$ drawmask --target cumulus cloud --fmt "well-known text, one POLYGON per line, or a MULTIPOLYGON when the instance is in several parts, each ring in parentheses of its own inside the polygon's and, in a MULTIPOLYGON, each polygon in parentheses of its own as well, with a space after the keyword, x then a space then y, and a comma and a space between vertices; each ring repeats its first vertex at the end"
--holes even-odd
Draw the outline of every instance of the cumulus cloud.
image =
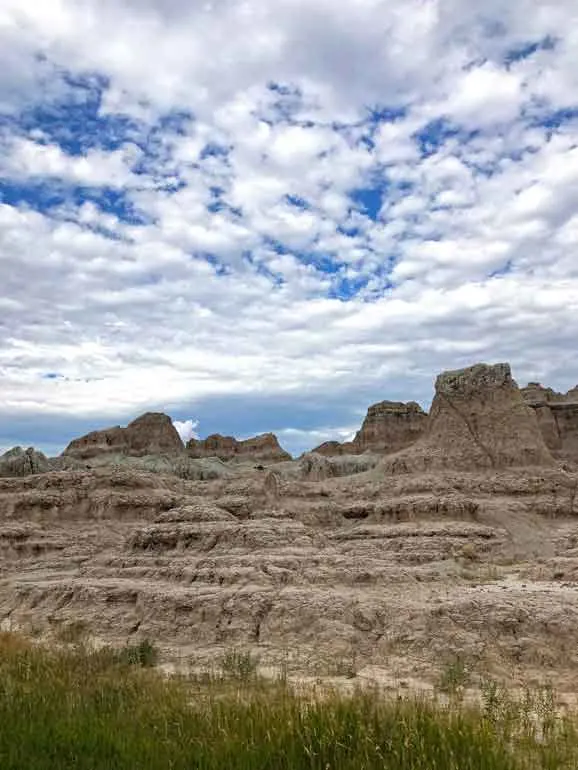
POLYGON ((173 425, 177 431, 181 439, 185 444, 193 438, 198 440, 199 436, 196 430, 199 424, 199 420, 187 419, 189 420, 179 421, 177 420, 173 421, 173 425))
MULTIPOLYGON (((230 0, 210 3, 46 0, 5 0, 0 11, 0 108, 7 117, 0 129, 0 325, 0 388, 6 416, 65 415, 98 421, 133 415, 152 406, 178 415, 196 414, 207 424, 197 406, 207 399, 277 397, 296 406, 332 395, 336 421, 296 426, 297 415, 278 414, 272 425, 296 446, 342 436, 341 425, 354 427, 345 402, 362 414, 369 398, 387 398, 394 392, 428 403, 435 372, 479 360, 511 360, 517 379, 541 379, 563 389, 578 382, 573 356, 578 329, 578 161, 577 39, 573 2, 487 2, 482 13, 470 0, 356 0, 344 6, 326 1, 282 0, 275 4, 230 0)), ((180 430, 196 430, 194 421, 183 418, 180 430)), ((256 419, 247 413, 244 436, 256 419)))

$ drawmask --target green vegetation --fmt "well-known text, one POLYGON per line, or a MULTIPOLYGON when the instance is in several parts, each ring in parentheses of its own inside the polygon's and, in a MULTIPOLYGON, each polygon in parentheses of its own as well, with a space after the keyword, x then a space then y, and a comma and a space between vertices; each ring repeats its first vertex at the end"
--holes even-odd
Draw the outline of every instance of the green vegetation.
POLYGON ((549 691, 516 703, 493 682, 484 683, 482 706, 478 709, 406 700, 385 700, 377 692, 298 698, 284 682, 266 682, 257 675, 252 657, 239 653, 231 654, 223 674, 164 679, 148 666, 153 647, 147 643, 126 651, 90 650, 81 645, 61 650, 45 650, 10 634, 0 635, 0 767, 4 770, 303 770, 552 770, 578 767, 578 739, 571 720, 558 717, 549 691))
POLYGON ((242 682, 248 682, 256 676, 257 669, 259 661, 256 657, 252 656, 250 652, 245 652, 234 649, 225 653, 222 657, 220 663, 221 669, 225 677, 229 676, 242 682))
POLYGON ((442 671, 439 679, 438 686, 439 691, 453 697, 461 697, 465 687, 469 684, 470 678, 469 672, 465 662, 461 656, 457 655, 449 660, 442 671))

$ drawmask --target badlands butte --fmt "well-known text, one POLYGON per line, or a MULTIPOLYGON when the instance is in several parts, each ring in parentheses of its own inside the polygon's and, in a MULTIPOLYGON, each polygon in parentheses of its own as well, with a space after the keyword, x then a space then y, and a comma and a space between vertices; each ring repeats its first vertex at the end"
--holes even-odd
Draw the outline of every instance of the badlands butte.
POLYGON ((301 676, 349 676, 397 687, 428 688, 458 656, 472 676, 490 674, 514 683, 551 681, 560 691, 575 692, 578 677, 578 387, 563 395, 535 383, 519 389, 507 364, 480 365, 439 375, 429 415, 418 404, 384 401, 371 407, 355 439, 346 443, 328 442, 293 460, 270 433, 244 441, 217 435, 183 444, 168 415, 147 413, 125 426, 94 432, 72 441, 59 458, 48 458, 36 450, 15 448, 0 458, 0 625, 46 640, 61 640, 78 633, 97 642, 124 644, 149 639, 160 649, 165 666, 208 665, 233 648, 257 655, 264 671, 283 667, 301 676))

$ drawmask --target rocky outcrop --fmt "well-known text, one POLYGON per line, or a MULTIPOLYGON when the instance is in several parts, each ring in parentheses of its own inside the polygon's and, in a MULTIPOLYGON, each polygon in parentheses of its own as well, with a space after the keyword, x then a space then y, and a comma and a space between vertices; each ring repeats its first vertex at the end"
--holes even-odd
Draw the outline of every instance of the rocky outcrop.
POLYGON ((80 438, 73 440, 64 451, 63 455, 83 460, 87 460, 108 455, 120 455, 138 457, 149 455, 175 455, 184 452, 184 446, 171 420, 167 415, 160 413, 146 413, 133 421, 125 428, 118 426, 98 431, 94 431, 80 438))
POLYGON ((187 453, 192 458, 216 457, 222 460, 243 460, 259 462, 278 462, 292 460, 291 455, 282 449, 275 435, 271 433, 268 433, 240 441, 233 437, 216 434, 211 435, 205 439, 191 439, 187 445, 187 453))
POLYGON ((404 402, 383 401, 369 407, 368 411, 361 428, 357 433, 352 441, 343 443, 332 441, 326 442, 312 450, 314 453, 328 457, 334 456, 360 454, 368 451, 380 454, 391 454, 399 451, 413 444, 424 432, 427 422, 427 415, 416 402, 404 402))
MULTIPOLYGON (((301 456, 297 468, 299 477, 304 480, 320 481, 326 479, 353 475, 367 471, 375 467, 380 459, 371 454, 362 457, 354 455, 324 456, 312 451, 301 456)), ((288 474, 292 475, 293 469, 288 474)))
POLYGON ((316 447, 310 452, 326 457, 334 457, 351 454, 357 454, 359 449, 351 442, 327 441, 316 447))
POLYGON ((128 517, 132 519, 157 515, 180 505, 183 499, 183 485, 180 480, 149 473, 102 468, 95 470, 51 472, 26 478, 7 478, 0 480, 0 521, 26 519, 34 521, 68 522, 74 520, 101 520, 106 518, 117 521, 128 517))
POLYGON ((387 454, 399 451, 414 443, 424 432, 427 422, 427 415, 417 403, 412 401, 407 403, 387 401, 383 401, 370 407, 361 428, 352 442, 359 452, 370 451, 387 454))
POLYGON ((491 366, 482 363, 466 369, 442 373, 437 379, 434 398, 426 433, 413 446, 388 458, 383 466, 390 472, 408 472, 449 468, 463 470, 496 469, 518 466, 552 466, 554 459, 544 440, 534 411, 528 407, 512 377, 509 365, 503 363, 491 366))
POLYGON ((0 477, 21 477, 46 472, 50 470, 50 462, 42 452, 38 451, 31 447, 25 450, 21 447, 17 446, 4 453, 0 458, 0 477))
POLYGON ((559 393, 538 383, 530 383, 521 392, 526 403, 535 411, 540 429, 546 444, 555 456, 563 460, 578 463, 578 386, 569 391, 565 394, 559 393))

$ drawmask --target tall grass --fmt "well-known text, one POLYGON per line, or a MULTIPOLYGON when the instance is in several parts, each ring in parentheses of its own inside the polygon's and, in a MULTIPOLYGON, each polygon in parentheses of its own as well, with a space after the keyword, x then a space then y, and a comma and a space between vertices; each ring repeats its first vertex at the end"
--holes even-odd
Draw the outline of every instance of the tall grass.
POLYGON ((549 729, 538 734, 510 709, 506 730, 502 695, 489 686, 484 710, 452 709, 416 701, 386 701, 374 693, 360 693, 347 697, 335 694, 318 700, 298 698, 283 683, 267 684, 255 677, 248 680, 215 678, 167 680, 141 664, 148 662, 138 656, 77 648, 66 651, 39 649, 11 635, 0 636, 0 769, 5 770, 276 770, 520 770, 528 768, 578 768, 578 742, 569 722, 559 722, 548 713, 549 729))

